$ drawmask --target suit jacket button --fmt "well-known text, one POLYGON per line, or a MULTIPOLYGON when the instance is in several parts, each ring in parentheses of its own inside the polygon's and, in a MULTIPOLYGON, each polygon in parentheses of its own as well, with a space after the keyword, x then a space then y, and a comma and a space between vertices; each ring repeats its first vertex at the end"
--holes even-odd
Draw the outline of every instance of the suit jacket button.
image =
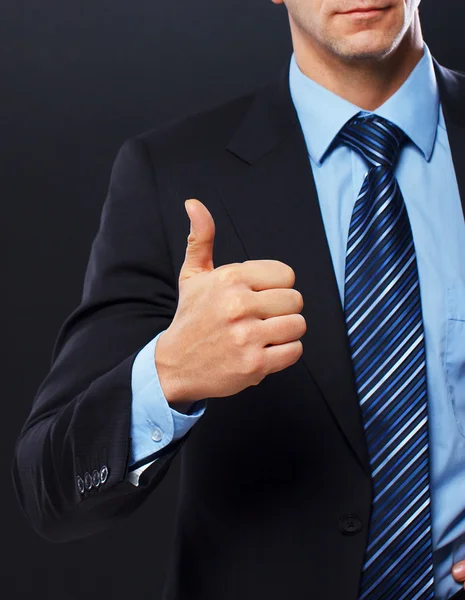
POLYGON ((102 484, 105 483, 108 477, 109 471, 107 466, 105 465, 101 467, 100 472, 100 479, 102 484))
POLYGON ((100 483, 100 474, 98 470, 94 470, 92 474, 92 481, 95 488, 99 487, 100 483))
POLYGON ((90 490, 92 487, 92 478, 89 472, 86 472, 84 476, 84 480, 86 489, 90 490))
POLYGON ((81 476, 79 474, 76 479, 78 489, 80 493, 80 494, 84 494, 85 490, 84 482, 81 476))
POLYGON ((353 514, 349 514, 342 517, 339 522, 339 530, 345 535, 354 535, 359 533, 363 528, 362 522, 359 517, 353 514))

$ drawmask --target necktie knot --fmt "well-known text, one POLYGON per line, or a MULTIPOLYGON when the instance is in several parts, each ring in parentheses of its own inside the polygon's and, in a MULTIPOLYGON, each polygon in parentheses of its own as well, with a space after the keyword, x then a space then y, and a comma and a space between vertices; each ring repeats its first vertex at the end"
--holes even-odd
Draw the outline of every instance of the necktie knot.
POLYGON ((383 118, 376 115, 363 116, 359 113, 345 124, 338 135, 338 139, 364 156, 373 167, 384 166, 394 169, 398 160, 401 150, 406 138, 405 134, 401 129, 391 122, 383 118))

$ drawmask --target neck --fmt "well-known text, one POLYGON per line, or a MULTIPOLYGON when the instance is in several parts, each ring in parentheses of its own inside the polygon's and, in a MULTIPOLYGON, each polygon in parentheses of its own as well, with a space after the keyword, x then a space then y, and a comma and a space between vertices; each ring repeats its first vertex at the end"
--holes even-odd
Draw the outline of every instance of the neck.
POLYGON ((397 48, 387 56, 381 59, 345 59, 325 51, 297 34, 294 27, 292 33, 295 57, 300 70, 312 80, 364 110, 373 111, 383 104, 401 87, 423 55, 423 41, 418 13, 414 21, 397 48))

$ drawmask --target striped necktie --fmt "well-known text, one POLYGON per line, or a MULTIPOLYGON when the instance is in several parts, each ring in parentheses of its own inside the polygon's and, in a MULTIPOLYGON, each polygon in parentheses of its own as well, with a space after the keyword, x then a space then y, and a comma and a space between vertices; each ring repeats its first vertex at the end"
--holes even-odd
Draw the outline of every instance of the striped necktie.
POLYGON ((362 116, 360 112, 341 129, 337 139, 358 152, 369 162, 369 168, 352 213, 347 245, 345 273, 345 316, 356 383, 371 465, 373 489, 373 504, 359 600, 426 600, 434 598, 429 479, 428 430, 425 349, 419 283, 413 238, 407 212, 394 170, 406 136, 395 124, 374 115, 362 116))

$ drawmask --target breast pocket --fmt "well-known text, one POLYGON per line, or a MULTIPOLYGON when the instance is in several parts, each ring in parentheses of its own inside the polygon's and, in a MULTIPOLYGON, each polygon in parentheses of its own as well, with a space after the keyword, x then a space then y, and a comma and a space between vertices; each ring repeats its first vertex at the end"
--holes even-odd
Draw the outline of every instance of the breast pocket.
POLYGON ((448 398, 451 403, 455 420, 459 431, 465 438, 465 291, 460 287, 455 287, 447 289, 447 311, 448 315, 444 357, 446 374, 448 398))

